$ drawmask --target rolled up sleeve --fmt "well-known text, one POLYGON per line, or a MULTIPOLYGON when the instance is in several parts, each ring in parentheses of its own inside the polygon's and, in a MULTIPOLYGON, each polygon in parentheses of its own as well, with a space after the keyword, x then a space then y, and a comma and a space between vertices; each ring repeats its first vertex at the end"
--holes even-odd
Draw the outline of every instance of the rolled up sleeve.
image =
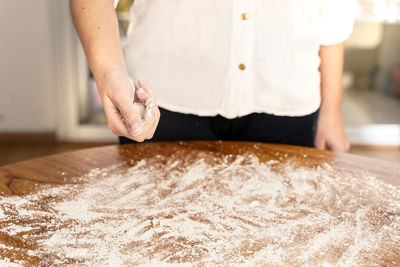
POLYGON ((353 30, 354 23, 355 5, 354 0, 326 0, 321 7, 320 14, 321 24, 319 38, 320 36, 320 45, 331 45, 343 42, 347 39, 353 30))

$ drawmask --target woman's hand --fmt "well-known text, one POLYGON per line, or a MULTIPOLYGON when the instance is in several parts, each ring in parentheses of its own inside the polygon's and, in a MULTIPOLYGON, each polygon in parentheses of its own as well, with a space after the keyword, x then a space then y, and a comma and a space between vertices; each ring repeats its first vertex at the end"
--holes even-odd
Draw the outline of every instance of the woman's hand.
POLYGON ((141 142, 147 139, 151 139, 159 122, 160 114, 153 90, 150 85, 142 81, 138 81, 138 86, 135 85, 133 80, 126 72, 118 70, 113 70, 104 74, 101 78, 96 81, 108 123, 108 127, 116 136, 123 136, 136 141, 141 142), (134 101, 145 104, 146 109, 143 119, 133 104, 134 101))
POLYGON ((350 145, 345 133, 342 118, 340 111, 327 111, 321 110, 319 116, 316 134, 315 143, 315 147, 319 149, 326 149, 338 152, 348 152, 350 148, 350 145))
POLYGON ((141 81, 137 87, 126 71, 126 66, 120 41, 120 36, 118 28, 118 20, 113 5, 113 1, 107 0, 88 1, 84 0, 70 0, 71 14, 86 54, 90 66, 95 78, 108 122, 108 126, 115 135, 124 136, 139 142, 152 138, 158 123, 160 115, 152 88, 147 84, 141 81), (133 100, 146 104, 146 114, 142 120, 138 111, 133 104, 133 100))

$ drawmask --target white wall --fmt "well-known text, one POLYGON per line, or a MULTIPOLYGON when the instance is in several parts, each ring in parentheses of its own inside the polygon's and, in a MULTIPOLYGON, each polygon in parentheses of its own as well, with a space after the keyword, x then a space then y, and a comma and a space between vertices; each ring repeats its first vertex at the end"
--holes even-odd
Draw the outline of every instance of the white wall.
POLYGON ((52 54, 54 50, 53 44, 50 2, 55 0, 0 0, 0 131, 55 131, 56 108, 55 101, 55 68, 52 54))

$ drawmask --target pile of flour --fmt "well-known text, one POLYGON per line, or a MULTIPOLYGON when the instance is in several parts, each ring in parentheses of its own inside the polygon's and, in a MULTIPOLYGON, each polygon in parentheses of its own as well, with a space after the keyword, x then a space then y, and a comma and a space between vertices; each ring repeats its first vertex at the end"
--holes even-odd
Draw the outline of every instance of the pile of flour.
POLYGON ((339 173, 328 165, 314 168, 296 168, 291 163, 282 164, 276 169, 277 161, 262 163, 253 155, 241 156, 226 155, 216 157, 212 154, 201 153, 189 159, 172 155, 169 159, 157 157, 140 161, 123 171, 116 171, 118 166, 93 171, 81 179, 82 183, 45 189, 38 193, 20 197, 4 197, 0 199, 0 265, 18 266, 33 263, 41 265, 117 266, 174 264, 191 265, 261 265, 278 266, 309 265, 327 266, 334 265, 351 266, 368 265, 375 263, 400 265, 400 189, 368 176, 358 177, 353 174, 339 173))

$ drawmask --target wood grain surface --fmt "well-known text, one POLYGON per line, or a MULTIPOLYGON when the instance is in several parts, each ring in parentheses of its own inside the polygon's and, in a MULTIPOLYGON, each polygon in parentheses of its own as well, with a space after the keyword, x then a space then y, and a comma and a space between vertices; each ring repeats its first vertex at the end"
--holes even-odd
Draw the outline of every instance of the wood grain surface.
POLYGON ((0 167, 0 194, 7 195, 17 195, 26 194, 38 189, 43 184, 70 184, 72 178, 81 176, 96 168, 104 168, 117 163, 125 163, 127 168, 139 159, 151 157, 158 154, 163 155, 168 155, 177 151, 184 150, 212 151, 227 154, 243 154, 251 151, 257 155, 261 161, 285 159, 299 166, 314 166, 329 163, 338 171, 356 173, 369 173, 386 182, 395 185, 400 185, 400 164, 343 153, 336 153, 309 148, 284 145, 267 144, 247 142, 217 142, 196 141, 192 142, 166 142, 119 145, 114 145, 76 151, 38 158, 0 167))
MULTIPOLYGON (((396 186, 400 186, 400 165, 395 163, 377 160, 365 157, 342 153, 336 153, 309 148, 284 145, 280 145, 245 142, 219 142, 195 141, 191 142, 166 142, 137 144, 115 145, 82 150, 33 159, 0 167, 0 198, 12 195, 23 195, 32 193, 46 185, 55 185, 77 183, 76 177, 81 177, 96 168, 105 168, 117 164, 123 169, 129 168, 142 159, 153 158, 158 154, 166 158, 170 155, 178 153, 183 156, 193 152, 211 152, 223 155, 231 154, 236 155, 245 155, 250 152, 258 157, 260 162, 275 160, 281 162, 289 162, 295 166, 304 167, 310 167, 321 166, 326 163, 333 167, 337 173, 350 173, 361 177, 365 174, 372 175, 385 182, 396 186)), ((391 256, 390 262, 383 260, 379 263, 388 266, 396 266, 391 263, 400 263, 400 256, 391 256)), ((26 245, 21 241, 9 239, 10 244, 17 248, 20 241, 22 247, 26 245)), ((35 259, 27 262, 36 263, 35 259)), ((23 259, 24 255, 20 256, 16 258, 23 259)))

